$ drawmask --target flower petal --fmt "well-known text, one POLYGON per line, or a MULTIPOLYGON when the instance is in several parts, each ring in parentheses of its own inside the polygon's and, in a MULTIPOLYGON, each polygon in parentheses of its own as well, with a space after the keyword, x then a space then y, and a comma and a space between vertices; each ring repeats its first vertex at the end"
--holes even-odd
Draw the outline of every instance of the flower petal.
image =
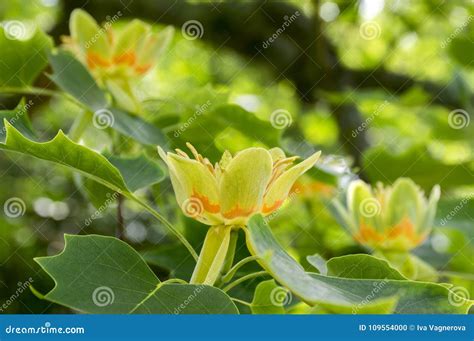
POLYGON ((211 225, 220 222, 219 215, 220 210, 217 183, 210 170, 200 162, 171 153, 166 153, 158 146, 159 153, 162 158, 167 164, 169 169, 170 177, 176 196, 178 203, 186 215, 211 225))
POLYGON ((305 160, 282 173, 269 187, 265 196, 262 211, 263 214, 269 214, 279 208, 283 203, 287 197, 293 185, 298 178, 315 164, 319 158, 321 152, 317 152, 305 160))
POLYGON ((263 196, 272 172, 272 158, 268 151, 262 148, 248 148, 238 153, 223 170, 223 172, 219 186, 221 209, 222 214, 229 224, 236 223, 234 224, 242 223, 242 218, 245 218, 256 212, 260 211, 263 201, 263 196))
POLYGON ((106 34, 101 34, 101 29, 93 17, 86 12, 80 9, 75 9, 71 14, 70 21, 69 23, 71 36, 74 43, 78 44, 81 53, 89 53, 93 55, 98 55, 107 60, 110 50, 110 46, 106 34))
POLYGON ((150 30, 149 26, 140 20, 134 19, 125 26, 116 37, 116 41, 113 52, 114 58, 114 62, 118 64, 123 64, 131 66, 135 63, 137 59, 136 52, 142 40, 150 34, 149 32, 150 30))
POLYGON ((374 195, 370 186, 361 180, 356 180, 351 182, 348 188, 347 195, 347 207, 357 226, 361 229, 369 230, 368 229, 376 231, 383 232, 384 225, 382 222, 382 204, 374 195))
POLYGON ((424 210, 426 206, 425 199, 420 189, 411 179, 405 178, 400 178, 393 184, 392 191, 388 199, 387 208, 388 208, 387 217, 387 223, 389 226, 393 226, 399 223, 404 219, 408 219, 418 228, 424 214, 424 210))

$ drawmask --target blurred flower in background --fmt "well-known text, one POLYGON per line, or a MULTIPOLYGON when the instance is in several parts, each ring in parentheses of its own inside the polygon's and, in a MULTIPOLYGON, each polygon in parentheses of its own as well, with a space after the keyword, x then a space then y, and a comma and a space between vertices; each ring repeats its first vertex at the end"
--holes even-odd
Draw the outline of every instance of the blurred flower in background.
POLYGON ((158 33, 153 32, 152 27, 138 19, 132 20, 119 30, 113 27, 123 14, 120 10, 101 26, 85 11, 77 9, 72 12, 70 20, 70 36, 63 38, 66 47, 72 51, 81 62, 85 65, 98 81, 110 91, 120 106, 132 113, 140 113, 140 104, 134 92, 134 83, 141 79, 154 67, 159 56, 168 45, 175 29, 169 27, 158 33))

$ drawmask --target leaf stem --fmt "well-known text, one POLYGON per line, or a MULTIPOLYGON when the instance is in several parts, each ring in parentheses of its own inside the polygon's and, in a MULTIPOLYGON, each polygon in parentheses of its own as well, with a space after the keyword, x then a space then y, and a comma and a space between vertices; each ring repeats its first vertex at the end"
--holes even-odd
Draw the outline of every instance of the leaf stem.
POLYGON ((126 194, 124 193, 125 196, 139 204, 155 217, 158 220, 164 224, 178 239, 188 250, 193 257, 197 262, 198 256, 195 250, 183 235, 177 230, 174 227, 166 218, 156 211, 149 205, 145 202, 130 193, 126 194))
POLYGON ((123 205, 124 199, 122 195, 118 193, 117 202, 117 221, 116 236, 117 238, 122 240, 124 239, 125 225, 123 214, 123 205))
POLYGON ((32 87, 0 87, 0 92, 6 93, 19 94, 29 94, 33 95, 50 96, 60 96, 64 95, 63 93, 59 91, 46 89, 42 88, 32 87))
POLYGON ((230 242, 231 230, 231 226, 221 225, 216 225, 209 228, 206 234, 205 240, 200 252, 199 257, 190 281, 191 284, 201 284, 214 285, 221 274, 221 270, 225 262, 230 242))
POLYGON ((250 303, 239 299, 233 298, 230 299, 233 301, 239 303, 246 306, 250 307, 253 305, 250 303))
POLYGON ((222 266, 221 274, 227 273, 232 266, 234 260, 237 242, 238 240, 238 231, 236 230, 231 230, 230 234, 230 238, 228 250, 226 256, 223 267, 222 266))
POLYGON ((83 133, 90 123, 92 116, 89 110, 83 110, 80 115, 74 121, 68 133, 69 138, 74 142, 78 142, 83 133))
POLYGON ((268 271, 261 271, 253 273, 252 273, 242 277, 229 284, 225 287, 222 289, 225 293, 226 292, 230 290, 236 286, 247 280, 255 278, 260 276, 269 275, 267 272, 268 271))
POLYGON ((258 260, 259 257, 255 256, 250 256, 241 260, 237 263, 226 273, 222 276, 222 282, 225 283, 229 282, 233 277, 238 270, 239 269, 246 264, 252 261, 258 260))

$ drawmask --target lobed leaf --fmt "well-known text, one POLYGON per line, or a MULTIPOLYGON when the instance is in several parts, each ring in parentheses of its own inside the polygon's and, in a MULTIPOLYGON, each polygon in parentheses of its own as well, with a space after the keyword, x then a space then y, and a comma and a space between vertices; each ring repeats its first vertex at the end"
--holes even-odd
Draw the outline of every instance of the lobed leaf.
POLYGON ((87 313, 102 313, 115 314, 138 313, 167 314, 193 314, 197 313, 222 314, 237 314, 238 310, 228 296, 219 289, 203 285, 175 284, 168 284, 160 281, 137 252, 127 244, 115 238, 96 235, 81 236, 65 235, 65 246, 63 251, 56 256, 35 258, 35 261, 53 278, 55 285, 53 289, 42 298, 87 313))

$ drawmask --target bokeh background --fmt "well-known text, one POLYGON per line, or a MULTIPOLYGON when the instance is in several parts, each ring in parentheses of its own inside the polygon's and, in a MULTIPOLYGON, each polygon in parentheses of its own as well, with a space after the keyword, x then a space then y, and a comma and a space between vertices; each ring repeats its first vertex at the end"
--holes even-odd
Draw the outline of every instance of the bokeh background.
MULTIPOLYGON (((474 124, 471 119, 474 111, 474 2, 466 0, 444 1, 437 0, 285 1, 161 1, 137 0, 10 0, 0 2, 0 21, 3 26, 14 21, 23 23, 22 40, 39 28, 60 44, 62 35, 68 35, 68 17, 74 8, 83 8, 100 22, 120 13, 119 25, 133 18, 140 18, 156 26, 173 25, 176 30, 171 46, 158 62, 156 69, 140 83, 140 90, 150 109, 148 119, 158 126, 183 125, 203 106, 216 106, 221 103, 233 103, 269 122, 275 112, 284 112, 292 122, 283 122, 282 144, 300 154, 321 149, 326 157, 322 163, 340 182, 356 174, 367 181, 389 183, 402 176, 411 177, 427 191, 438 182, 443 191, 434 232, 429 240, 416 250, 416 254, 433 264, 452 282, 468 288, 474 298, 474 204, 472 200, 474 185, 474 124)), ((17 295, 19 288, 31 283, 39 292, 46 292, 54 285, 34 261, 33 257, 56 254, 63 249, 63 233, 114 235, 117 222, 116 211, 112 206, 86 228, 83 223, 95 210, 78 187, 75 175, 63 168, 22 156, 1 152, 0 157, 0 202, 3 206, 10 198, 18 197, 25 203, 24 215, 12 218, 0 212, 0 303, 10 302, 2 313, 62 313, 70 310, 38 299, 28 289, 17 295)), ((317 253, 326 258, 363 251, 334 220, 326 206, 326 200, 337 192, 337 183, 330 180, 310 185, 272 220, 272 226, 284 247, 304 264, 306 255, 317 253)), ((186 275, 192 267, 162 227, 147 214, 128 202, 124 209, 125 240, 143 253, 159 276, 186 275)), ((181 137, 190 139, 215 161, 223 150, 235 151, 260 143, 260 137, 269 133, 252 126, 239 129, 223 119, 202 114, 181 137)), ((53 137, 59 129, 68 130, 80 109, 64 99, 29 94, 25 99, 32 103, 28 113, 39 136, 44 140, 53 137)), ((143 193, 199 247, 205 227, 182 217, 168 183, 162 183, 143 193)), ((90 128, 83 138, 85 144, 99 150, 107 143, 108 135, 90 128)), ((12 109, 20 97, 1 95, 1 109, 12 109)), ((43 73, 35 82, 36 87, 54 87, 43 73)), ((0 46, 0 71, 13 67, 4 57, 0 46)), ((247 295, 251 295, 253 283, 249 283, 247 295)))

